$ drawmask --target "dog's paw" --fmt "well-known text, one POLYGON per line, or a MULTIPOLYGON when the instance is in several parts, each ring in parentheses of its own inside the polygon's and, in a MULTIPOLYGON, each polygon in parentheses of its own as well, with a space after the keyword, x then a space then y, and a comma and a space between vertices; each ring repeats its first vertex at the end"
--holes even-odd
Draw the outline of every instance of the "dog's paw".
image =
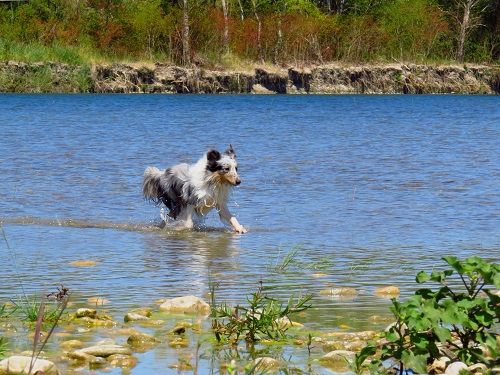
POLYGON ((248 232, 248 230, 242 226, 237 227, 239 228, 235 228, 235 231, 240 234, 244 234, 248 232))

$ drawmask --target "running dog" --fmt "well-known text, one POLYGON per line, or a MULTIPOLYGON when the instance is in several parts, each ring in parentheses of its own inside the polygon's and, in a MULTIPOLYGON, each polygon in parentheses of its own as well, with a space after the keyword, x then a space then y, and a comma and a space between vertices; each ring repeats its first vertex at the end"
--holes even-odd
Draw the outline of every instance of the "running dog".
POLYGON ((218 211, 221 221, 229 223, 237 233, 246 233, 247 231, 229 211, 227 204, 231 188, 240 184, 241 180, 237 172, 238 168, 234 149, 230 144, 228 149, 222 154, 215 150, 210 150, 194 164, 190 165, 184 163, 173 166, 165 170, 160 170, 154 166, 145 169, 143 183, 143 193, 144 197, 158 205, 162 203, 169 209, 168 216, 175 220, 181 221, 184 228, 193 228, 193 214, 204 217, 213 207, 218 211))

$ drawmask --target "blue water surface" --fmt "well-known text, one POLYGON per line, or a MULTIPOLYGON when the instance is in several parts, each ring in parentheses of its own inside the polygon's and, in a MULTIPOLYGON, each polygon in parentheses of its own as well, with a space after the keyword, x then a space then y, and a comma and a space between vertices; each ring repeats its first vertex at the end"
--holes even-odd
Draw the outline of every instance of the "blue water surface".
POLYGON ((389 305, 389 301, 374 296, 376 286, 399 285, 403 297, 413 290, 415 273, 443 265, 440 257, 451 254, 464 257, 475 254, 498 262, 500 253, 500 98, 495 96, 335 96, 25 95, 0 95, 0 217, 11 248, 1 243, 4 264, 0 286, 0 301, 20 292, 20 279, 29 293, 52 289, 62 283, 83 297, 98 295, 108 298, 120 313, 135 304, 149 304, 158 298, 188 294, 206 296, 209 280, 220 282, 220 296, 232 303, 240 302, 263 281, 278 298, 306 292, 314 293, 316 312, 312 324, 333 327, 344 311, 358 311, 360 315, 350 317, 369 327, 367 317, 389 305), (141 193, 142 173, 148 165, 164 168, 180 162, 194 163, 208 148, 224 149, 232 142, 238 157, 243 184, 235 189, 228 206, 249 231, 246 235, 233 235, 212 212, 205 221, 206 230, 184 233, 147 229, 159 221, 159 209, 143 200, 141 193), (322 289, 343 286, 357 287, 360 296, 346 302, 320 295, 322 289), (286 272, 277 268, 289 251, 294 251, 294 261, 286 272), (97 260, 93 268, 71 267, 72 260, 97 260))

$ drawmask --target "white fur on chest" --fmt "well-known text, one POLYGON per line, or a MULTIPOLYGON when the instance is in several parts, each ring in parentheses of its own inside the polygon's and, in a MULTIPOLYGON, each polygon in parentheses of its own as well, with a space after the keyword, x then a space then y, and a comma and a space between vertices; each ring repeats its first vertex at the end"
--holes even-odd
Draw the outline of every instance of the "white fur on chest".
POLYGON ((191 166, 190 170, 191 178, 191 182, 193 185, 193 189, 196 199, 195 209, 198 214, 204 216, 211 210, 215 208, 219 209, 227 200, 230 190, 230 186, 221 180, 214 179, 213 175, 205 172, 206 161, 200 160, 199 162, 191 166))

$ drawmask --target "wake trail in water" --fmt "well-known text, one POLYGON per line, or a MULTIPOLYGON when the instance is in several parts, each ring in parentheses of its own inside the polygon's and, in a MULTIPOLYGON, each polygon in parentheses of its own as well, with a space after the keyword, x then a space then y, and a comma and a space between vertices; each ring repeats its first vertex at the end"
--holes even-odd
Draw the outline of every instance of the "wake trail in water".
POLYGON ((149 232, 158 231, 162 229, 161 223, 151 223, 147 224, 139 223, 120 223, 104 221, 94 221, 78 219, 48 219, 26 216, 28 217, 4 218, 0 218, 0 224, 21 225, 36 225, 61 227, 84 228, 110 229, 139 232, 149 232))
MULTIPOLYGON (((81 219, 73 219, 69 218, 63 219, 48 219, 29 216, 22 217, 4 218, 0 217, 0 224, 5 225, 32 225, 45 226, 90 229, 109 229, 136 232, 197 232, 220 232, 233 233, 222 227, 215 227, 203 226, 195 229, 185 230, 180 230, 172 225, 166 224, 161 221, 157 222, 143 223, 122 223, 107 221, 96 221, 81 219)), ((270 232, 271 230, 263 228, 251 228, 251 232, 270 232)))

